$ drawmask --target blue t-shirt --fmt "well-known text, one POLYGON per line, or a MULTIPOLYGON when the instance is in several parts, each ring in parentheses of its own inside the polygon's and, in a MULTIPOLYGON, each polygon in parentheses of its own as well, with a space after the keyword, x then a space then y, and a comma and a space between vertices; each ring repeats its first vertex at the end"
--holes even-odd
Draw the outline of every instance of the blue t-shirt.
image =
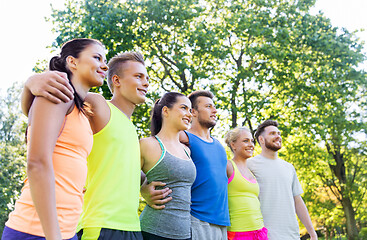
POLYGON ((207 142, 198 137, 186 131, 187 136, 188 135, 191 153, 191 157, 196 167, 197 175, 191 189, 191 214, 195 217, 202 221, 217 225, 226 226, 230 225, 228 206, 228 193, 227 188, 228 180, 226 172, 227 158, 225 150, 218 140, 213 138, 213 142, 207 142))

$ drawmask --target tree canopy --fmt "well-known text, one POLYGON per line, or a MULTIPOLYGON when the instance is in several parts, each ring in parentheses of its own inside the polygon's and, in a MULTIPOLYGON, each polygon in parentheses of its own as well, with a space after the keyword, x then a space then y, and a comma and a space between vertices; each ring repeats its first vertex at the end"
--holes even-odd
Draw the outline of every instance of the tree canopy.
MULTIPOLYGON (((105 44, 109 58, 123 51, 139 51, 144 54, 151 81, 147 103, 138 107, 132 118, 141 136, 149 134, 149 110, 154 100, 167 91, 177 91, 187 94, 198 89, 209 89, 215 94, 221 121, 213 132, 222 138, 227 129, 246 124, 254 133, 257 125, 267 118, 278 120, 283 136, 284 148, 280 153, 281 157, 295 165, 305 191, 304 197, 316 226, 323 229, 328 239, 337 227, 345 230, 349 239, 357 239, 359 230, 367 224, 366 213, 366 155, 367 149, 366 140, 367 86, 366 73, 359 67, 366 59, 363 49, 363 45, 353 32, 333 27, 328 19, 321 13, 312 16, 309 11, 316 1, 302 0, 219 0, 215 1, 195 0, 125 0, 90 0, 86 1, 68 0, 63 10, 54 9, 50 19, 58 36, 53 45, 58 47, 67 40, 78 37, 85 37, 98 39, 105 44)), ((92 91, 101 92, 108 100, 111 95, 106 84, 92 91)))

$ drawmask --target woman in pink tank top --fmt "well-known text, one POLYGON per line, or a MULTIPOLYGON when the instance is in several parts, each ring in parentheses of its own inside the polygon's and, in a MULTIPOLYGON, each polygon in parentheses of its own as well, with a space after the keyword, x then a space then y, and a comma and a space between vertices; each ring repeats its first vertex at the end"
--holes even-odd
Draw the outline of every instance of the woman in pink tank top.
POLYGON ((99 41, 91 39, 73 39, 62 46, 60 55, 51 58, 48 69, 57 71, 61 82, 68 79, 74 91, 74 101, 64 102, 56 104, 49 101, 42 97, 35 97, 29 112, 28 130, 27 175, 21 195, 15 205, 15 209, 10 215, 2 236, 2 240, 25 239, 45 239, 49 240, 76 239, 75 232, 82 205, 83 189, 86 177, 86 159, 91 149, 93 141, 92 133, 87 116, 88 109, 85 107, 84 100, 91 87, 102 85, 108 68, 106 64, 105 48, 99 41))

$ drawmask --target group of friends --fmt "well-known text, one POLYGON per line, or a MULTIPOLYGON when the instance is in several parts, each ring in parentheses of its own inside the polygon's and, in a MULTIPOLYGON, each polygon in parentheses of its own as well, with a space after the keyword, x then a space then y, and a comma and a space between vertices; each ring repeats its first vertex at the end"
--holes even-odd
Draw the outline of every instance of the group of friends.
POLYGON ((217 121, 217 112, 211 91, 194 91, 188 96, 175 92, 168 92, 155 102, 151 114, 151 136, 140 140, 130 119, 136 106, 145 102, 149 84, 149 79, 142 54, 135 52, 128 52, 116 55, 107 64, 104 45, 95 39, 73 39, 62 46, 61 53, 50 60, 49 71, 31 76, 26 82, 22 95, 22 109, 29 119, 27 133, 27 176, 20 198, 16 201, 15 208, 5 225, 2 240, 74 239, 133 240, 190 239, 195 240, 258 239, 283 240, 300 239, 297 215, 313 240, 317 237, 306 207, 301 197, 302 189, 293 166, 278 157, 277 151, 283 146, 277 121, 267 120, 258 126, 255 137, 263 152, 253 158, 255 141, 249 129, 241 127, 230 130, 225 137, 225 142, 233 153, 233 159, 227 160, 226 151, 219 141, 210 134, 217 121), (107 102, 101 94, 88 92, 91 87, 102 86, 105 76, 113 98, 107 102), (139 217, 139 191, 148 203, 139 217))

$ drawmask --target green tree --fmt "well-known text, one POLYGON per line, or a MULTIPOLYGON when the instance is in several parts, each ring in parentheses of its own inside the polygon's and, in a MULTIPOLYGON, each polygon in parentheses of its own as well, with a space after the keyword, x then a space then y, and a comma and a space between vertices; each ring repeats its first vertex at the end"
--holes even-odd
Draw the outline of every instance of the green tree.
MULTIPOLYGON (((55 47, 74 37, 90 37, 98 39, 105 43, 109 58, 121 51, 137 50, 143 52, 147 59, 148 72, 152 79, 150 100, 138 108, 133 117, 133 121, 139 127, 140 135, 148 134, 149 109, 154 99, 164 91, 174 90, 188 93, 195 89, 210 89, 216 93, 223 115, 228 115, 224 122, 232 127, 240 124, 247 125, 254 131, 253 125, 267 118, 275 118, 281 122, 288 149, 283 157, 300 167, 305 167, 305 173, 301 172, 302 177, 311 181, 306 173, 312 173, 313 184, 305 185, 306 194, 314 206, 319 207, 320 223, 327 225, 331 232, 343 214, 349 239, 358 238, 357 223, 365 221, 362 209, 366 202, 364 191, 352 192, 364 186, 365 147, 355 134, 365 134, 366 122, 363 118, 366 112, 366 75, 356 67, 365 60, 361 44, 353 33, 331 26, 330 21, 321 14, 315 16, 308 14, 315 1, 302 0, 298 1, 230 0, 208 1, 189 0, 165 1, 153 0, 135 1, 129 0, 122 3, 116 0, 68 1, 65 10, 55 10, 51 18, 59 36, 56 40, 55 47), (311 195, 313 187, 322 189, 323 195, 311 195), (306 153, 312 157, 310 165, 303 165, 306 153), (289 141, 296 136, 303 141, 289 141), (298 147, 302 150, 297 155, 298 147)), ((108 98, 110 94, 105 84, 99 91, 108 98)))
POLYGON ((8 214, 13 210, 15 201, 18 197, 25 177, 26 150, 25 141, 25 134, 24 134, 26 126, 25 119, 20 111, 19 100, 21 87, 17 84, 15 84, 7 90, 7 94, 0 97, 0 178, 0 233, 2 233, 5 222, 8 218, 8 214))

